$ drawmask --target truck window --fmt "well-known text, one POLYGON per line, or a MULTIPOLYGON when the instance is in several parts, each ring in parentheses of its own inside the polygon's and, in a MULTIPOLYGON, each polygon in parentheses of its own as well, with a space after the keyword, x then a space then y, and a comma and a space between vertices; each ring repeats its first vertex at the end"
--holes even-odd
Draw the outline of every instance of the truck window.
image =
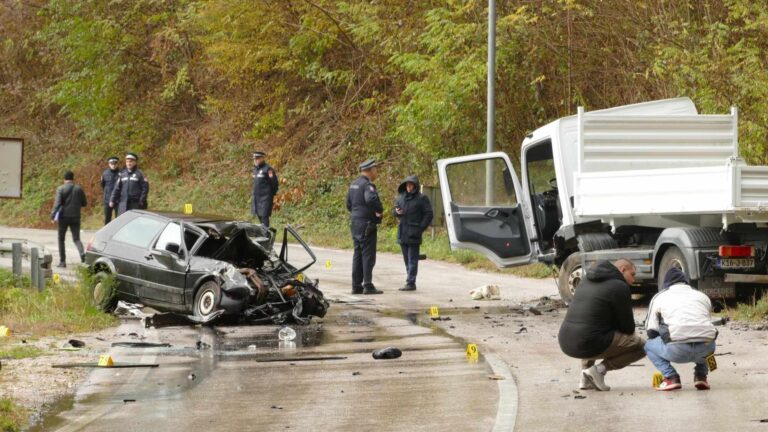
POLYGON ((509 176, 505 162, 501 157, 488 160, 473 161, 451 164, 446 167, 446 176, 448 180, 451 197, 454 203, 460 206, 501 207, 508 207, 515 206, 518 201, 513 188, 505 186, 511 182, 505 182, 505 176, 509 176), (486 172, 492 173, 492 187, 489 194, 486 193, 486 172))
POLYGON ((551 189, 550 180, 556 177, 551 145, 549 141, 531 147, 526 153, 526 168, 531 195, 540 194, 551 189))

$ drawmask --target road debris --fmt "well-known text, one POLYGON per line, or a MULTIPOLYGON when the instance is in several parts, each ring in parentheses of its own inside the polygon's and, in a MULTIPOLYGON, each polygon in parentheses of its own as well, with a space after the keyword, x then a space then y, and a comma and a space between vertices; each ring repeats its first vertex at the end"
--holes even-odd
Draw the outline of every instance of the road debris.
POLYGON ((125 342, 115 342, 110 345, 113 347, 138 348, 164 348, 171 347, 171 344, 167 343, 161 343, 139 342, 134 342, 129 341, 125 342))
POLYGON ((495 374, 494 374, 486 376, 491 380, 506 380, 506 377, 501 375, 495 374))
POLYGON ((291 341, 295 339, 297 335, 296 331, 290 327, 286 326, 285 326, 280 329, 278 333, 278 337, 280 341, 291 341))
POLYGON ((343 360, 348 358, 345 356, 319 356, 315 357, 301 357, 279 358, 270 358, 260 359, 254 360, 259 363, 278 362, 290 362, 313 361, 338 360, 343 360))
POLYGON ((500 291, 500 286, 491 284, 487 284, 481 286, 474 289, 469 292, 470 295, 473 300, 501 300, 500 291))
POLYGON ((527 333, 527 329, 526 327, 522 327, 515 331, 514 334, 518 334, 527 333))
POLYGON ((398 358, 402 355, 402 351, 395 347, 388 347, 378 350, 377 350, 372 353, 372 357, 377 360, 384 359, 394 359, 398 358))
POLYGON ((99 366, 98 363, 94 363, 71 363, 55 364, 51 366, 54 368, 102 368, 106 369, 111 368, 155 368, 159 367, 159 364, 129 363, 125 363, 115 364, 111 366, 107 367, 99 366))
POLYGON ((70 339, 68 342, 68 344, 75 348, 81 348, 86 346, 85 342, 75 339, 70 339))

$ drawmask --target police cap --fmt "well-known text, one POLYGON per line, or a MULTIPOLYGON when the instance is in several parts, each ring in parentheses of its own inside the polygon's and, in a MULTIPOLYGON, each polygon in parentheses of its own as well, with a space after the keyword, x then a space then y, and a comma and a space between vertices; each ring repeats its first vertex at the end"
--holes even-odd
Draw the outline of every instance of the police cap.
POLYGON ((359 165, 359 167, 361 171, 370 169, 375 167, 379 165, 376 160, 375 158, 371 158, 359 165))
POLYGON ((127 152, 125 155, 125 159, 129 159, 138 160, 138 155, 132 152, 127 152))
POLYGON ((106 160, 110 163, 114 162, 115 163, 119 162, 119 158, 116 156, 111 156, 106 160))
POLYGON ((252 155, 253 158, 264 157, 266 156, 266 153, 259 151, 254 151, 252 155))

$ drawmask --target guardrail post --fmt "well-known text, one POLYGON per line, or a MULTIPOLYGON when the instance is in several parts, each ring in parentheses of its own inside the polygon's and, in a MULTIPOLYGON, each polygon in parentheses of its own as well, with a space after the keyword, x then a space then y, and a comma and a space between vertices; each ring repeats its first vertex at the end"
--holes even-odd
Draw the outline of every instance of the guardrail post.
POLYGON ((38 287, 38 280, 40 275, 39 256, 39 248, 31 248, 30 253, 31 281, 32 287, 38 287))
POLYGON ((21 243, 14 242, 12 245, 12 266, 13 274, 18 277, 22 277, 22 247, 21 243))
POLYGON ((39 265, 38 282, 37 289, 41 292, 45 289, 46 285, 46 280, 52 278, 52 271, 51 267, 52 259, 52 255, 46 252, 42 257, 39 257, 39 265))

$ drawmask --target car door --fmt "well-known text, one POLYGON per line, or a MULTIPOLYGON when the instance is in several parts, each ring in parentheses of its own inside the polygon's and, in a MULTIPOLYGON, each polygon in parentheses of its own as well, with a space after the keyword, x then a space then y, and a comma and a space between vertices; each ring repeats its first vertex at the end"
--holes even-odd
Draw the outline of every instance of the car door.
POLYGON ((439 160, 437 163, 447 227, 452 249, 464 248, 481 252, 500 267, 508 267, 528 264, 537 260, 538 252, 530 240, 533 236, 529 212, 524 200, 520 199, 522 190, 517 176, 507 155, 501 151, 439 160))
POLYGON ((148 304, 156 305, 175 310, 183 310, 184 296, 184 291, 186 283, 188 256, 184 243, 184 239, 182 235, 182 225, 180 221, 172 220, 164 228, 153 244, 147 249, 142 267, 142 282, 141 299, 148 304))

